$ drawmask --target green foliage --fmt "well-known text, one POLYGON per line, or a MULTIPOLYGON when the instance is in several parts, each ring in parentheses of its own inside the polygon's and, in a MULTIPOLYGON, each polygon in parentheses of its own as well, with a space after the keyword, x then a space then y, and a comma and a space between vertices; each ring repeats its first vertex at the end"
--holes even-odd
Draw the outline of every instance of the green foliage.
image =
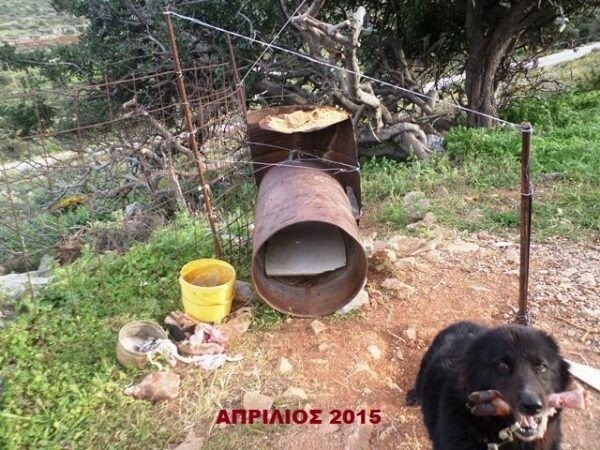
POLYGON ((27 136, 43 131, 51 125, 53 119, 56 114, 55 108, 50 105, 42 98, 35 98, 33 101, 27 101, 23 100, 19 103, 14 105, 0 105, 0 125, 5 129, 9 130, 10 137, 27 136))
MULTIPOLYGON (((66 210, 59 213, 52 213, 40 214, 28 220, 22 220, 19 224, 19 234, 11 227, 0 226, 0 264, 8 271, 22 272, 36 269, 42 256, 47 253, 53 253, 56 243, 66 239, 91 220, 93 220, 87 206, 81 206, 74 209, 66 210)), ((0 212, 8 205, 0 203, 0 212)))
MULTIPOLYGON (((144 2, 122 2, 114 0, 101 2, 93 0, 53 0, 52 4, 58 11, 86 18, 88 24, 77 46, 61 47, 52 51, 63 60, 75 63, 70 67, 63 67, 61 72, 88 79, 96 78, 100 74, 106 74, 109 79, 119 79, 131 74, 170 70, 172 65, 165 22, 162 12, 167 2, 155 0, 144 2)), ((170 9, 183 15, 195 17, 248 35, 258 31, 257 38, 265 38, 262 34, 269 34, 280 20, 280 16, 273 13, 273 3, 265 0, 253 2, 251 6, 240 0, 221 2, 203 2, 200 9, 197 2, 178 0, 168 2, 170 9)), ((228 56, 223 37, 192 23, 173 18, 179 52, 184 68, 202 61, 214 60, 228 56)), ((237 41, 238 56, 257 57, 262 48, 237 41)))
MULTIPOLYGON (((363 162, 363 184, 367 204, 378 204, 376 219, 381 222, 405 226, 405 214, 401 205, 402 195, 415 190, 424 192, 432 202, 432 209, 441 224, 468 230, 488 229, 499 233, 517 230, 519 225, 520 133, 510 129, 470 129, 458 127, 451 130, 446 136, 447 153, 425 163, 417 163, 410 166, 387 160, 371 160, 363 162)), ((503 112, 503 118, 516 122, 530 120, 534 125, 531 172, 535 191, 533 225, 534 233, 539 237, 560 235, 579 238, 600 232, 600 211, 596 205, 600 196, 600 123, 596 120, 600 115, 600 90, 590 90, 588 84, 544 99, 525 99, 514 102, 509 109, 503 112)))
POLYGON ((590 89, 586 86, 572 90, 556 96, 541 100, 525 99, 515 102, 506 112, 507 120, 515 120, 518 116, 533 123, 539 136, 535 141, 534 155, 539 172, 558 172, 574 181, 596 183, 600 183, 600 125, 596 119, 600 114, 600 90, 590 89))
POLYGON ((132 448, 165 447, 167 441, 178 432, 156 421, 156 409, 149 404, 135 401, 122 395, 122 390, 131 382, 135 369, 125 370, 118 366, 115 357, 116 334, 120 326, 131 320, 148 319, 160 322, 169 311, 179 307, 178 272, 182 265, 190 260, 211 255, 211 245, 206 224, 195 224, 183 215, 172 225, 156 233, 152 241, 134 247, 124 255, 109 254, 96 258, 88 251, 76 263, 58 270, 55 282, 32 300, 14 323, 1 330, 0 366, 5 388, 0 413, 0 435, 4 441, 3 448, 132 448))

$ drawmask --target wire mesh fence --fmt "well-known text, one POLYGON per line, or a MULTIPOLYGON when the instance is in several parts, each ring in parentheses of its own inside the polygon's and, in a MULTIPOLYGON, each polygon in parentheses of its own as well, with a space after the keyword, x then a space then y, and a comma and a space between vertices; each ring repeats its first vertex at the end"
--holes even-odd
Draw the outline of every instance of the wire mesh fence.
MULTIPOLYGON (((77 83, 61 88, 24 90, 0 95, 0 119, 3 131, 0 147, 0 266, 5 272, 22 272, 36 269, 43 255, 50 254, 64 264, 76 259, 86 245, 95 253, 126 250, 135 242, 147 240, 153 231, 165 225, 177 226, 176 216, 182 212, 191 217, 195 225, 206 224, 206 199, 198 178, 197 162, 189 143, 195 137, 200 149, 199 166, 203 172, 214 209, 215 239, 223 250, 223 257, 239 265, 248 259, 250 242, 249 229, 252 220, 255 188, 247 143, 243 91, 231 60, 183 68, 182 73, 194 126, 192 133, 185 129, 175 71, 139 74, 120 80, 103 80, 94 84, 77 83)), ((197 227, 205 233, 208 227, 197 227)))

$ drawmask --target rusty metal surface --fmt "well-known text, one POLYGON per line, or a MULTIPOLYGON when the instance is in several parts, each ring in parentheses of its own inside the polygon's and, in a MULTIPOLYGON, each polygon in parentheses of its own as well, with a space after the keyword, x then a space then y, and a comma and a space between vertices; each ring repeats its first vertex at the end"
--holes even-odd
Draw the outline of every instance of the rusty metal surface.
POLYGON ((346 304, 360 291, 366 278, 367 270, 367 258, 358 238, 357 224, 352 215, 350 202, 339 181, 325 172, 318 165, 296 162, 297 167, 278 166, 270 168, 262 178, 259 191, 255 214, 255 228, 253 234, 252 276, 257 292, 266 302, 279 311, 298 316, 317 316, 332 313, 346 304), (269 239, 283 229, 300 223, 314 224, 316 233, 322 226, 335 226, 342 232, 346 250, 347 264, 342 268, 319 275, 300 277, 267 277, 265 271, 265 250, 269 239))
MULTIPOLYGON (((352 122, 349 116, 344 120, 327 127, 311 132, 284 133, 262 129, 259 123, 270 116, 279 116, 283 114, 290 114, 296 111, 312 111, 320 107, 312 105, 295 105, 270 108, 247 112, 247 129, 252 158, 252 162, 258 163, 254 166, 256 183, 260 187, 263 177, 271 169, 260 164, 261 163, 279 163, 287 160, 292 149, 309 153, 334 162, 325 164, 329 167, 348 168, 344 165, 358 167, 357 149, 352 122)), ((346 191, 346 187, 352 188, 357 200, 359 208, 361 207, 361 198, 360 175, 358 171, 344 172, 335 175, 346 191)))

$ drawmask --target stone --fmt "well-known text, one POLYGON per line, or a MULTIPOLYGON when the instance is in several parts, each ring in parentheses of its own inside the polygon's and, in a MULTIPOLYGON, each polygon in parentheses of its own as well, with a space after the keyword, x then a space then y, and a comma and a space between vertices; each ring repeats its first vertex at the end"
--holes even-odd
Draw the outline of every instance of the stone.
POLYGON ((351 430, 350 434, 346 443, 344 450, 368 450, 372 449, 370 441, 374 430, 374 425, 370 423, 360 424, 361 423, 356 423, 351 430))
POLYGON ((363 362, 358 362, 355 366, 354 370, 350 374, 347 378, 351 377, 355 374, 365 372, 374 378, 378 379, 378 374, 374 371, 371 368, 367 363, 363 362))
POLYGON ((437 219, 435 215, 431 212, 427 212, 423 218, 423 219, 413 223, 408 224, 406 227, 407 230, 415 230, 421 228, 427 228, 431 227, 435 224, 437 219))
POLYGON ((505 258, 508 262, 512 264, 516 264, 520 263, 520 253, 518 249, 514 247, 511 247, 506 250, 504 254, 505 258))
POLYGON ((331 344, 327 343, 320 343, 318 346, 318 351, 322 353, 326 351, 330 348, 331 348, 331 344))
MULTIPOLYGON (((7 325, 8 323, 16 318, 16 315, 14 311, 8 310, 0 310, 0 328, 1 328, 7 325)), ((4 305, 0 304, 0 308, 4 305)), ((0 299, 1 301, 1 296, 0 299)))
POLYGON ((204 443, 204 437, 196 435, 193 429, 188 432, 183 442, 174 447, 173 446, 173 450, 197 450, 202 448, 204 443))
POLYGON ((437 217, 431 212, 427 212, 424 217, 423 219, 423 223, 427 225, 432 225, 436 223, 437 221, 437 217))
POLYGON ((561 272, 561 276, 566 277, 564 278, 569 278, 573 275, 578 272, 578 269, 574 267, 569 267, 561 272))
POLYGON ((425 242, 423 239, 415 238, 402 235, 394 235, 388 240, 387 245, 395 250, 398 257, 412 256, 414 252, 419 250, 425 242))
POLYGON ((41 259, 39 264, 38 267, 37 271, 39 275, 44 275, 52 269, 57 266, 57 262, 51 255, 47 254, 44 254, 41 259))
MULTIPOLYGON (((395 355, 397 359, 402 361, 404 360, 404 356, 402 351, 399 347, 395 352, 395 355)), ((416 338, 416 335, 415 336, 416 338)))
POLYGON ((415 257, 405 257, 395 262, 394 266, 400 270, 404 270, 414 268, 417 266, 417 261, 415 257))
POLYGON ((587 287, 595 287, 597 286, 597 282, 593 274, 591 273, 583 273, 580 277, 579 279, 580 283, 586 286, 587 287))
POLYGON ((292 365, 287 358, 284 357, 280 357, 280 358, 277 365, 277 371, 281 374, 287 374, 293 371, 293 367, 292 365))
POLYGON ((50 283, 53 278, 42 276, 35 271, 30 272, 20 273, 16 273, 0 276, 0 294, 4 294, 11 298, 15 299, 19 297, 23 294, 29 291, 31 282, 31 287, 35 289, 37 287, 46 285, 50 283))
POLYGON ((387 248, 389 249, 385 249, 384 253, 385 251, 386 258, 389 262, 394 263, 397 259, 397 255, 394 250, 387 248))
POLYGON ((479 246, 476 243, 466 242, 459 239, 452 243, 448 244, 447 249, 450 253, 471 253, 475 252, 479 250, 479 246))
POLYGON ((270 396, 265 395, 255 391, 250 391, 245 393, 242 401, 244 409, 270 410, 274 402, 274 398, 270 396))
POLYGON ((348 303, 336 312, 338 314, 346 314, 352 311, 359 310, 365 305, 369 303, 369 294, 365 289, 361 289, 357 295, 348 303))
POLYGON ((315 320, 310 323, 310 327, 316 335, 317 335, 322 332, 327 328, 322 322, 318 320, 315 320))
POLYGON ((413 296, 416 292, 415 288, 394 278, 388 278, 382 282, 381 286, 386 289, 395 291, 399 295, 401 299, 407 299, 413 296))
POLYGON ((421 254, 430 252, 436 249, 439 243, 437 240, 433 239, 425 242, 416 250, 411 254, 414 255, 419 255, 421 254))
POLYGON ((485 230, 482 230, 477 233, 477 238, 480 240, 487 241, 491 239, 492 239, 492 237, 489 232, 485 230))
POLYGON ((138 202, 134 202, 132 203, 127 205, 124 210, 124 219, 125 221, 129 221, 133 220, 141 215, 142 215, 144 208, 142 204, 138 202))
POLYGON ((282 399, 284 399, 290 401, 303 401, 308 399, 308 397, 306 393, 303 389, 295 387, 290 387, 281 395, 282 399))
POLYGON ((375 249, 376 245, 375 239, 376 235, 376 234, 370 236, 366 236, 361 239, 361 244, 365 252, 368 256, 372 255, 375 249))
POLYGON ((430 206, 429 200, 425 198, 423 192, 413 191, 408 193, 403 197, 402 201, 402 205, 406 211, 407 217, 411 222, 415 222, 424 219, 426 213, 430 206))
POLYGON ((417 333, 415 328, 411 327, 405 330, 405 334, 410 341, 415 341, 417 337, 417 333))
POLYGON ((371 345, 367 347, 367 349, 370 355, 374 360, 378 360, 381 359, 382 355, 382 352, 377 345, 371 345))
POLYGON ((235 293, 234 300, 240 302, 245 303, 254 301, 258 300, 258 296, 254 290, 252 284, 241 280, 236 280, 235 293))
POLYGON ((132 397, 149 401, 155 403, 175 398, 179 395, 180 385, 180 376, 174 372, 168 371, 159 371, 147 375, 138 385, 131 386, 125 389, 123 393, 132 397))
POLYGON ((445 141, 443 136, 441 136, 434 134, 426 134, 427 142, 427 146, 431 151, 436 152, 443 152, 444 150, 444 143, 445 141))

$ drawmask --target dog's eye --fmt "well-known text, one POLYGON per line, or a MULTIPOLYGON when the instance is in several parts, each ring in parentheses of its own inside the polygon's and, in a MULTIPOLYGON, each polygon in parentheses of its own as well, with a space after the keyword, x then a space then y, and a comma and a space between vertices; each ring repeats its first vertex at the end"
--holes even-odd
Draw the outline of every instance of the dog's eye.
POLYGON ((542 373, 546 372, 547 368, 548 368, 544 363, 540 362, 535 367, 536 372, 538 373, 542 373))
POLYGON ((502 360, 501 360, 496 363, 496 369, 497 369, 502 372, 505 373, 509 372, 510 368, 508 363, 506 361, 502 360))

